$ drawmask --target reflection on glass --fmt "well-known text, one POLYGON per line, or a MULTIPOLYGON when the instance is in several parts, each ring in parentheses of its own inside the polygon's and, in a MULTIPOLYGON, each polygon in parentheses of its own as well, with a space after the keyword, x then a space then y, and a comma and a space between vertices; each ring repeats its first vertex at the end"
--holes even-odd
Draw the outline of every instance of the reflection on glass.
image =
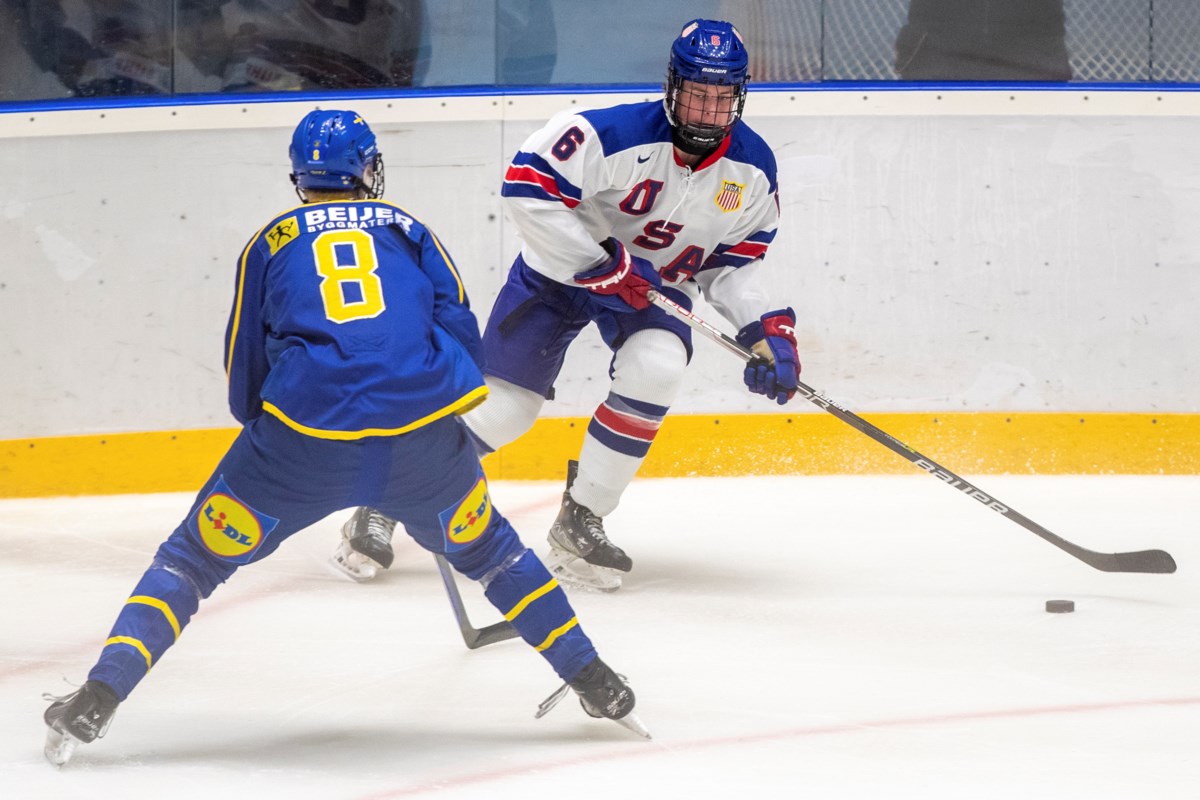
POLYGON ((1068 81, 1072 75, 1065 43, 1065 18, 1062 0, 910 0, 907 21, 896 38, 896 72, 904 80, 1003 80, 1068 81))
MULTIPOLYGON (((5 0, 9 22, 32 67, 58 80, 67 93, 78 97, 169 94, 173 87, 171 44, 173 35, 171 5, 160 0, 93 0, 86 2, 51 0, 5 0)), ((37 75, 5 76, 4 81, 36 81, 37 75)))
POLYGON ((549 0, 497 0, 497 64, 495 81, 499 84, 521 84, 532 85, 550 83, 557 59, 557 36, 553 9, 549 0))
MULTIPOLYGON (((750 51, 750 72, 755 84, 774 82, 815 82, 821 79, 823 35, 823 12, 821 0, 743 0, 737 3, 728 3, 720 11, 726 13, 753 46, 750 51)), ((845 0, 839 0, 839 8, 845 6, 845 0)))
MULTIPOLYGON (((216 78, 221 91, 273 92, 330 89, 355 89, 411 86, 423 56, 420 44, 423 13, 421 0, 179 0, 179 47, 201 74, 216 78)), ((180 92, 203 90, 204 86, 179 85, 180 92)))
POLYGON ((606 0, 603 4, 569 0, 0 0, 0 102, 70 97, 161 96, 207 92, 276 92, 476 85, 643 84, 661 81, 662 65, 654 45, 684 17, 700 15, 733 19, 756 48, 750 69, 756 84, 852 80, 967 81, 1200 81, 1200 0, 761 0, 606 0))

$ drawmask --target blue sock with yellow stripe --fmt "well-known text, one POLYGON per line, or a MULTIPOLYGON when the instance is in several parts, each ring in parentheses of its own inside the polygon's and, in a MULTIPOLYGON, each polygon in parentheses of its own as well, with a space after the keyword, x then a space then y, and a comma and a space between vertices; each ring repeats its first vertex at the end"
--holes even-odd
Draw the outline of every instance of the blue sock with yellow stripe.
POLYGON ((551 665, 566 683, 575 678, 584 667, 596 658, 596 652, 591 642, 578 623, 575 613, 562 589, 534 552, 526 549, 520 555, 485 575, 482 580, 487 598, 516 629, 524 641, 534 647, 551 665))
POLYGON ((112 688, 120 701, 124 701, 137 684, 175 641, 199 606, 199 594, 192 582, 172 568, 168 568, 156 561, 146 572, 121 611, 106 641, 99 660, 89 673, 88 679, 100 681, 112 688))

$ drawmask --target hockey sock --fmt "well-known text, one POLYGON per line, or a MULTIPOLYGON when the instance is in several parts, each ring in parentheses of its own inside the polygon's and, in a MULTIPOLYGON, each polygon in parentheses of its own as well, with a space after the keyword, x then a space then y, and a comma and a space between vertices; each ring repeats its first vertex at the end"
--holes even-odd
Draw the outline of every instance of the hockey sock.
POLYGON ((525 641, 545 658, 563 680, 568 682, 577 676, 584 666, 596 658, 596 652, 588 636, 584 633, 564 592, 533 551, 525 550, 519 557, 485 576, 485 595, 513 626, 525 641))
POLYGON ((156 560, 145 573, 122 609, 104 645, 99 660, 89 673, 88 679, 100 681, 112 688, 120 701, 124 701, 137 684, 175 641, 199 606, 199 592, 191 581, 174 568, 156 560))
POLYGON ((640 467, 667 412, 668 407, 635 400, 612 392, 597 409, 589 425, 580 457, 579 474, 570 491, 574 499, 599 516, 605 516, 615 509, 621 495, 640 467))

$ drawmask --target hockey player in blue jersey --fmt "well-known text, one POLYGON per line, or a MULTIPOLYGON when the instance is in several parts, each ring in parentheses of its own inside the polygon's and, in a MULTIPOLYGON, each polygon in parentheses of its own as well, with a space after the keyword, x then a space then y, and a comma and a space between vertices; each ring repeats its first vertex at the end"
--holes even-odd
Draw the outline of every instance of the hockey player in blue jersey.
POLYGON ((479 461, 458 416, 488 394, 479 367, 481 340, 459 274, 437 237, 404 209, 381 200, 384 166, 374 136, 362 118, 349 111, 313 111, 300 122, 291 141, 292 179, 304 204, 275 217, 255 234, 241 254, 225 349, 230 408, 243 429, 196 498, 185 518, 159 549, 119 615, 84 686, 48 707, 46 757, 61 766, 78 744, 103 736, 117 708, 178 638, 202 601, 241 566, 268 557, 289 536, 340 509, 367 504, 400 521, 422 548, 444 555, 457 570, 482 584, 487 598, 575 691, 588 715, 614 719, 644 735, 645 729, 632 713, 635 698, 624 680, 601 661, 557 582, 493 504, 479 461))
MULTIPOLYGON (((748 56, 739 32, 728 22, 697 19, 686 24, 671 46, 664 100, 559 114, 525 142, 507 169, 502 191, 506 210, 524 243, 491 313, 483 339, 489 401, 464 417, 481 451, 495 450, 528 431, 552 390, 569 344, 593 321, 613 352, 610 393, 591 418, 577 465, 572 461, 560 512, 550 531, 547 564, 561 580, 603 590, 615 590, 633 560, 609 540, 602 524, 637 471, 680 388, 692 351, 690 328, 649 304, 645 292, 653 287, 689 309, 700 294, 739 331, 737 339, 769 363, 747 367, 744 376, 748 388, 782 404, 793 396, 800 370, 792 310, 771 301, 762 281, 764 258, 777 230, 778 210, 775 159, 767 144, 741 119, 748 80, 748 56)), ((362 580, 390 561, 389 519, 362 509, 347 524, 334 561, 362 580), (360 571, 356 559, 370 559, 360 571)))

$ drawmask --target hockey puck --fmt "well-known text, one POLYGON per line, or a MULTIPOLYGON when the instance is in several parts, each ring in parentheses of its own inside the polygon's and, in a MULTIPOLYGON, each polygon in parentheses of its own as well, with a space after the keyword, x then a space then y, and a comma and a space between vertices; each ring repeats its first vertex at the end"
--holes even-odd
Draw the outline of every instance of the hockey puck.
POLYGON ((1045 604, 1045 611, 1051 613, 1072 613, 1075 609, 1075 605, 1073 600, 1048 600, 1045 604))

